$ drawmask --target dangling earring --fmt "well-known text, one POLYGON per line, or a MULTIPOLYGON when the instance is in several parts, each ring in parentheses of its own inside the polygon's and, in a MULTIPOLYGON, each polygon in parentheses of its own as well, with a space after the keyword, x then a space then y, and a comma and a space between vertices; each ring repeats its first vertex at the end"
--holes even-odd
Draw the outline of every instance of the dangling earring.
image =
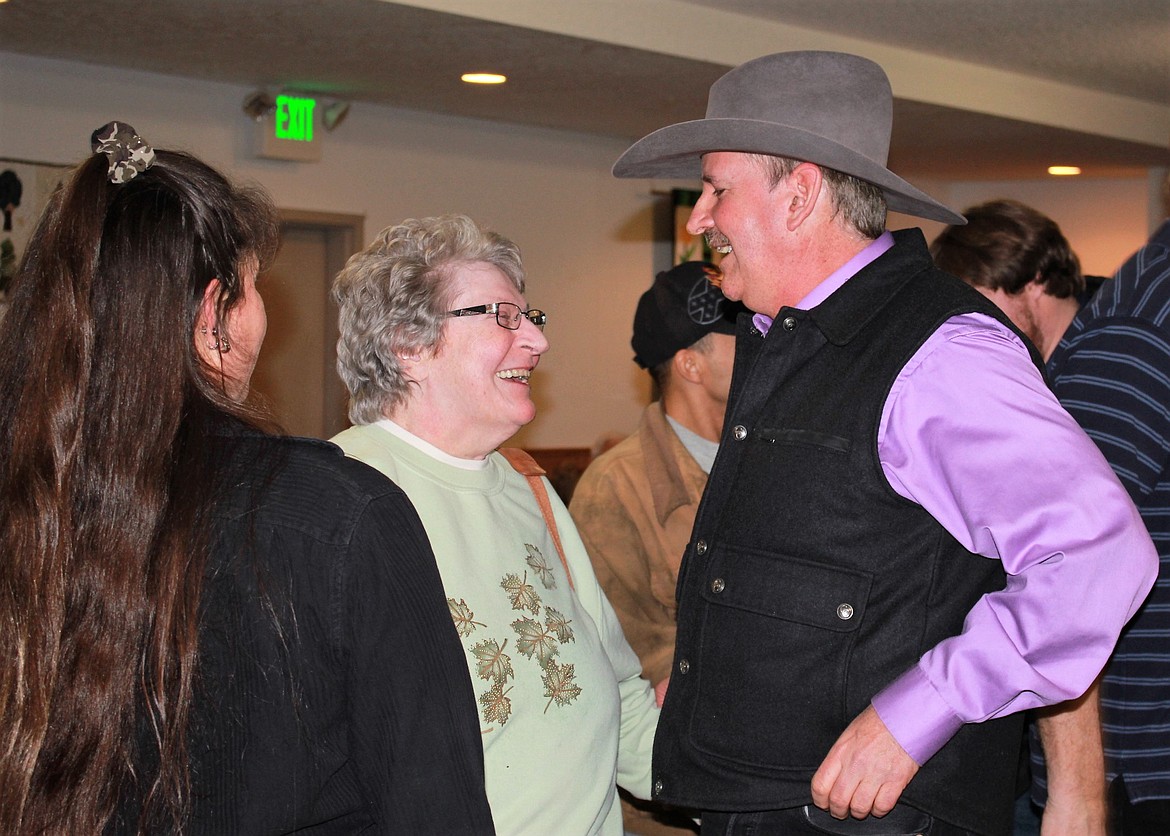
MULTIPOLYGON (((218 351, 221 353, 229 353, 231 349, 228 339, 225 337, 220 338, 217 326, 210 331, 214 340, 207 344, 208 349, 218 351)), ((201 328, 201 333, 206 335, 207 331, 206 325, 201 328)))

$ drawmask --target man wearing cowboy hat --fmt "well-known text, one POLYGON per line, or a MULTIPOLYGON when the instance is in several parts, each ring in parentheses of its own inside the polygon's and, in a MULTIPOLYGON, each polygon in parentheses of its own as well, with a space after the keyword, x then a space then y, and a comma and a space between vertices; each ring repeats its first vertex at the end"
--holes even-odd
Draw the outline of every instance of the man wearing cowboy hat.
POLYGON ((677 642, 671 680, 656 738, 653 787, 656 800, 702 810, 704 833, 1007 834, 1010 830, 1022 710, 1074 698, 1088 688, 1157 575, 1157 554, 1130 499, 1095 446, 1049 393, 1039 358, 1001 312, 962 282, 934 268, 920 230, 884 231, 886 208, 954 224, 963 219, 886 169, 892 110, 890 83, 876 63, 841 53, 797 52, 764 56, 730 71, 712 86, 706 118, 661 128, 630 147, 613 167, 617 177, 701 177, 705 186, 687 227, 722 252, 723 291, 756 313, 740 318, 735 369, 721 444, 680 570, 677 642))

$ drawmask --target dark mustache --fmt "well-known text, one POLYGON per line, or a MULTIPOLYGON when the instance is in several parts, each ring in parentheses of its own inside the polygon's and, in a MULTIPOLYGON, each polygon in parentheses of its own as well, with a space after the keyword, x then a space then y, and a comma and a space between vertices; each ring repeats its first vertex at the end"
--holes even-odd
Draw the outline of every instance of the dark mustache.
POLYGON ((707 244, 711 249, 716 250, 722 247, 726 247, 730 245, 729 240, 721 233, 714 229, 711 229, 704 233, 707 244))

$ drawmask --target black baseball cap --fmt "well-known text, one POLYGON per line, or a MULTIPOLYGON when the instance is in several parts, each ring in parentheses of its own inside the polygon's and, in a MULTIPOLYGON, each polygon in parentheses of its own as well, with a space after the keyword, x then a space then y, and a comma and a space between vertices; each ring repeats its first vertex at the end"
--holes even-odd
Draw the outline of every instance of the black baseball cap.
POLYGON ((710 262, 690 261, 678 265, 657 275, 651 287, 640 297, 635 313, 631 343, 635 354, 634 360, 643 368, 652 368, 670 359, 677 351, 689 347, 709 333, 735 334, 735 317, 746 308, 740 304, 726 299, 716 284, 721 276, 719 268, 710 262))

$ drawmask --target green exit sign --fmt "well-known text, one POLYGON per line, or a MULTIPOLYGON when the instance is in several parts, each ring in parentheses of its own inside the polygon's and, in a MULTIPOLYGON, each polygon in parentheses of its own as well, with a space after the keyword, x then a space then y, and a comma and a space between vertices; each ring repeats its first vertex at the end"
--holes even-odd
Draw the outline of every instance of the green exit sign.
POLYGON ((282 94, 276 97, 276 108, 274 116, 275 136, 280 139, 302 142, 313 142, 313 126, 316 103, 315 99, 282 94))
POLYGON ((315 131, 317 100, 307 96, 281 92, 275 98, 275 106, 270 116, 256 122, 257 155, 263 158, 303 162, 316 162, 322 158, 322 133, 315 131))

